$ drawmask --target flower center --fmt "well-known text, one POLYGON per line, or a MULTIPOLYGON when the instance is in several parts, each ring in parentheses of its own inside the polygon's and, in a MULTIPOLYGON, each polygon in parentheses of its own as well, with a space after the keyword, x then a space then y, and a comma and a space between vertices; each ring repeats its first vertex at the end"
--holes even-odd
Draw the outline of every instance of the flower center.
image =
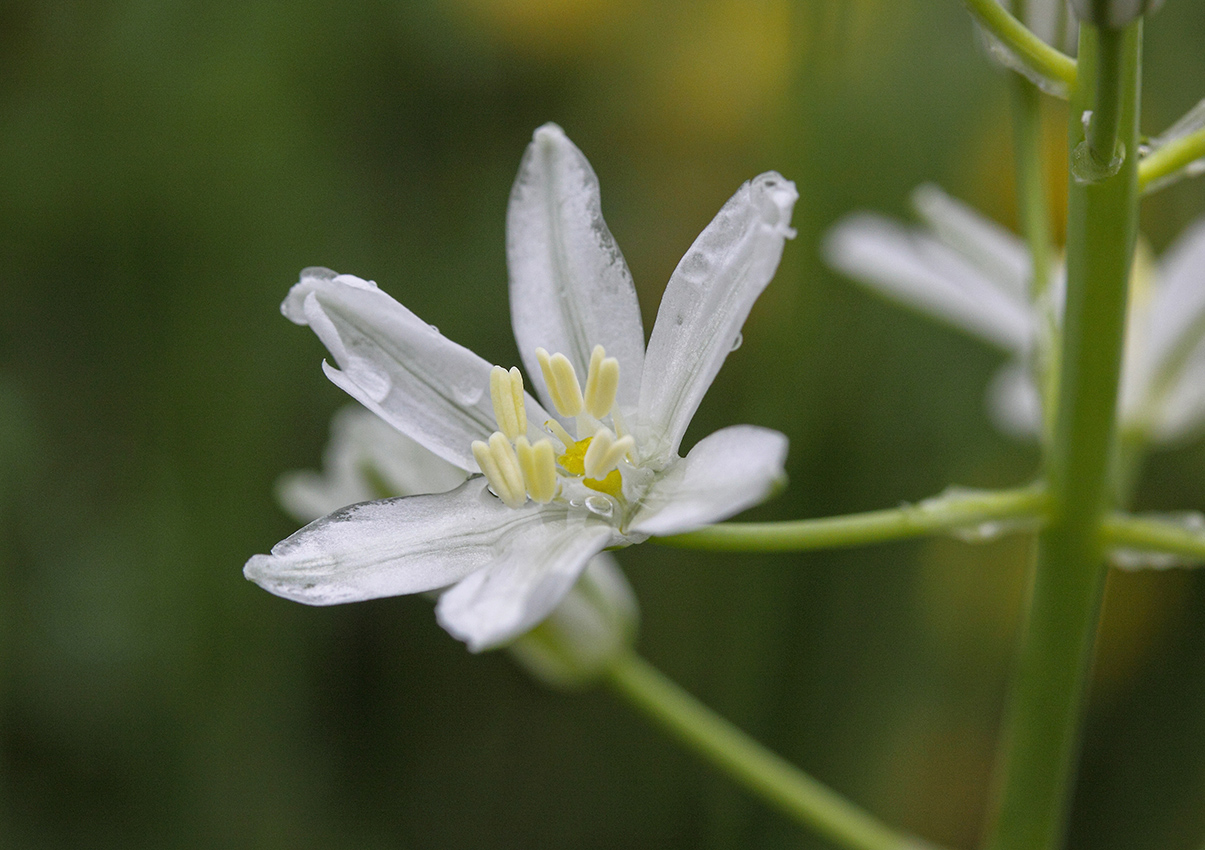
POLYGON ((592 350, 584 392, 571 362, 561 353, 550 355, 542 347, 535 352, 553 404, 560 416, 573 420, 576 438, 554 418, 543 423, 543 435, 529 440, 522 376, 518 368, 493 367, 490 378, 490 393, 498 429, 487 441, 473 441, 472 452, 492 491, 510 507, 521 507, 529 498, 543 505, 565 496, 566 490, 583 487, 623 502, 623 478, 619 464, 633 461, 634 438, 626 432, 615 402, 619 383, 619 363, 599 345, 592 350))

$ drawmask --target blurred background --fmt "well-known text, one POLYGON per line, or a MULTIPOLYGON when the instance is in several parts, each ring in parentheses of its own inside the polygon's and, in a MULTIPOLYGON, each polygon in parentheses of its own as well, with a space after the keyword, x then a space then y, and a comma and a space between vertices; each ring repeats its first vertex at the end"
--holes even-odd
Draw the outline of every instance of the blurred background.
MULTIPOLYGON (((16 848, 194 847, 391 848, 824 847, 670 742, 606 692, 552 693, 526 677, 503 652, 473 657, 435 625, 429 601, 409 597, 321 610, 285 603, 242 579, 242 563, 296 529, 273 500, 274 479, 285 470, 318 466, 330 416, 346 399, 320 374, 321 344, 280 316, 277 306, 302 266, 323 265, 373 279, 446 334, 497 363, 518 363, 507 316, 503 218, 510 184, 532 129, 550 119, 563 125, 600 174, 605 214, 639 285, 647 328, 675 262, 740 182, 773 167, 799 184, 795 239, 685 441, 738 421, 788 433, 790 490, 748 517, 789 518, 894 506, 957 485, 1015 486, 1035 475, 1037 450, 996 434, 984 413, 984 391, 1000 357, 955 332, 879 300, 822 268, 816 247, 825 227, 859 207, 906 215, 909 190, 930 180, 1015 228, 1006 80, 978 48, 960 3, 925 0, 417 0, 413 2, 5 0, 0 3, 0 846, 16 848)), ((830 553, 721 557, 644 545, 619 554, 643 605, 640 651, 714 708, 888 821, 960 848, 979 841, 1029 542, 1023 535, 978 546, 942 539, 830 553)), ((1205 573, 1175 571, 1111 576, 1070 839, 1072 848, 1198 848, 1205 831, 1205 573)), ((1205 4, 1173 0, 1148 23, 1144 132, 1157 134, 1205 94, 1205 4)), ((1153 455, 1134 499, 1139 509, 1205 508, 1205 441, 1153 455)), ((1205 182, 1184 183, 1145 202, 1144 230, 1157 251, 1205 207, 1205 182)), ((1059 170, 1065 113, 1049 103, 1049 161, 1059 170)))

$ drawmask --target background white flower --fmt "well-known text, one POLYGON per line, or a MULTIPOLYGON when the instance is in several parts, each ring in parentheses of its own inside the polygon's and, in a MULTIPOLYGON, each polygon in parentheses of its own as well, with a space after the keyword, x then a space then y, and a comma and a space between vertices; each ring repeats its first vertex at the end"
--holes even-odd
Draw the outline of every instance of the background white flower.
MULTIPOLYGON (((827 234, 823 252, 830 265, 874 290, 990 342, 1014 358, 995 378, 989 395, 996 424, 1013 434, 1038 435, 1042 429, 1044 371, 1052 338, 1042 330, 1046 323, 1056 328, 1061 320, 1064 275, 1061 264, 1051 268, 1049 294, 1037 298, 1030 291, 1030 258, 1020 239, 935 187, 928 185, 917 188, 912 201, 925 226, 912 228, 875 214, 859 213, 844 219, 827 234)), ((1205 421, 1205 219, 1190 226, 1155 266, 1140 243, 1132 279, 1119 406, 1121 426, 1130 436, 1168 443, 1195 432, 1205 421)))
POLYGON ((329 604, 446 588, 436 610, 441 624, 476 650, 504 644, 542 621, 571 588, 589 560, 604 549, 689 530, 730 516, 765 498, 781 479, 787 439, 780 433, 750 426, 728 427, 701 440, 683 459, 677 453, 689 421, 734 343, 749 311, 777 268, 797 194, 793 184, 772 172, 742 186, 691 246, 667 285, 646 355, 637 299, 626 264, 602 218, 597 179, 584 156, 554 124, 538 129, 520 167, 508 208, 507 240, 511 309, 516 339, 543 405, 525 392, 519 370, 502 370, 448 339, 368 281, 320 269, 306 269, 281 306, 287 318, 315 329, 340 368, 323 365, 332 381, 401 432, 463 471, 485 473, 446 493, 364 503, 333 512, 247 563, 244 574, 275 594, 311 604, 329 604))

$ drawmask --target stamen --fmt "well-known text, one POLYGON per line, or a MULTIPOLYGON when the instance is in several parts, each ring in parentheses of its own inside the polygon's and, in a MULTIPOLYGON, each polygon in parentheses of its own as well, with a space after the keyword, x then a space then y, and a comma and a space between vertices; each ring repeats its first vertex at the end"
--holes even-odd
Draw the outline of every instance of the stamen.
POLYGON ((491 371, 490 380, 490 389, 495 417, 500 430, 511 440, 527 432, 527 424, 522 376, 517 367, 512 367, 509 372, 500 366, 494 366, 491 371))
POLYGON ((575 440, 565 429, 561 424, 552 418, 544 423, 545 427, 551 432, 554 437, 562 443, 563 447, 567 449, 574 444, 575 440))
POLYGON ((620 462, 634 446, 634 438, 629 435, 617 440, 610 431, 604 428, 599 430, 593 438, 586 452, 584 460, 584 474, 587 478, 600 479, 616 468, 620 462))
POLYGON ((618 388, 619 376, 619 361, 615 358, 606 358, 603 346, 597 344, 592 351, 585 391, 585 409, 594 417, 600 419, 609 413, 614 404, 618 388))
POLYGON ((581 413, 583 406, 582 394, 578 379, 571 363, 563 354, 549 355, 545 349, 537 348, 536 353, 549 393, 558 412, 563 416, 574 417, 581 413))
POLYGON ((597 431, 586 449, 583 465, 583 472, 586 477, 594 479, 601 479, 608 470, 603 467, 602 462, 614 442, 614 437, 608 429, 602 428, 597 431))
POLYGON ((493 490, 505 504, 513 508, 522 507, 527 498, 524 480, 514 449, 502 432, 494 432, 490 437, 488 445, 481 441, 474 441, 471 446, 475 459, 493 490))
POLYGON ((558 488, 553 446, 549 439, 539 440, 533 447, 525 437, 520 437, 515 441, 519 465, 526 481, 527 493, 536 502, 546 504, 554 498, 558 488))

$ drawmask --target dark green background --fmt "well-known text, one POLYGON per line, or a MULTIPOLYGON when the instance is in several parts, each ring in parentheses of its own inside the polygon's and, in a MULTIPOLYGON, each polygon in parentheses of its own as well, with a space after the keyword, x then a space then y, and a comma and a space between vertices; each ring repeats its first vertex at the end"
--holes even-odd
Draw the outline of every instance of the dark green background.
MULTIPOLYGON (((243 580, 240 566, 296 527, 273 505, 272 482, 285 469, 316 466, 341 393, 320 374, 321 345, 278 315, 278 304, 303 265, 320 264, 373 279, 445 333, 498 363, 518 362, 506 317, 504 217, 509 185, 532 129, 555 119, 589 156, 602 181, 604 210, 635 274, 647 324, 677 258, 741 181, 772 167, 798 182, 797 237, 692 427, 687 443, 725 424, 751 421, 789 434, 791 489, 750 516, 783 518, 885 507, 931 495, 947 485, 1016 486, 1034 475, 1036 450, 996 435, 984 415, 983 390, 1000 359, 973 341, 873 298, 821 268, 817 238, 843 213, 866 206, 904 215, 910 188, 931 179, 1007 223, 1014 221, 1005 80, 976 48, 969 19, 954 0, 607 2, 603 0, 468 0, 385 2, 0 1, 0 847, 561 848, 823 847, 679 749, 606 693, 557 694, 532 683, 502 652, 474 657, 439 629, 421 597, 318 610, 283 602, 243 580)), ((979 838, 1029 542, 1016 537, 978 548, 943 540, 786 557, 715 557, 646 545, 620 554, 645 613, 640 650, 716 709, 889 821, 964 848, 979 838)), ((1205 575, 1177 571, 1112 577, 1070 842, 1074 848, 1197 848, 1205 829, 1205 575)), ((1159 132, 1205 93, 1205 4, 1172 0, 1148 26, 1144 132, 1159 132)), ((1135 500, 1142 509, 1205 508, 1205 446, 1200 443, 1153 457, 1135 500)), ((1181 184, 1145 205, 1145 230, 1158 250, 1205 205, 1205 183, 1181 184)), ((1064 119, 1051 109, 1052 160, 1064 119)))

